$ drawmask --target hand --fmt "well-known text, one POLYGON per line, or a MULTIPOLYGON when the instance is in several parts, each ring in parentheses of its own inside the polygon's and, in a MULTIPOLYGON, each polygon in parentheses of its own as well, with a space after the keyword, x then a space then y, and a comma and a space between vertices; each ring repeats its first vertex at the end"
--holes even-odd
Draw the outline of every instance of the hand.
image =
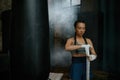
POLYGON ((88 55, 88 59, 91 61, 93 61, 98 57, 96 55, 90 54, 92 55, 88 55))

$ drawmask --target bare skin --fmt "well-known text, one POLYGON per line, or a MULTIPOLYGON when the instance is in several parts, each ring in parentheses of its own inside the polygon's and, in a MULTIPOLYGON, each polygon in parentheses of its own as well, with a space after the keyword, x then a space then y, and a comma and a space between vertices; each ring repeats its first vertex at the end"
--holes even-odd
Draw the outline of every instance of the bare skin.
MULTIPOLYGON (((86 44, 85 43, 83 36, 86 30, 85 27, 85 23, 83 23, 79 22, 79 24, 78 22, 75 29, 76 35, 76 41, 82 44, 86 44)), ((65 46, 65 50, 70 51, 75 50, 81 48, 81 45, 74 45, 74 38, 72 37, 73 38, 69 38, 66 43, 65 46)), ((87 38, 86 40, 87 42, 91 47, 90 48, 91 54, 96 55, 95 48, 94 50, 93 44, 91 40, 87 38)), ((85 54, 81 54, 73 53, 72 56, 75 57, 83 57, 87 55, 85 54)))

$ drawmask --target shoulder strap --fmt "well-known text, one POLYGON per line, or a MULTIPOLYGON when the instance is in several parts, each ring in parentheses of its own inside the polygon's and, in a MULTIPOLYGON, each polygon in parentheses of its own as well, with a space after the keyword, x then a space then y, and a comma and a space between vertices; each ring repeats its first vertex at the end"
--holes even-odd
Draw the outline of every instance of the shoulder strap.
POLYGON ((87 44, 88 44, 86 39, 87 38, 83 37, 86 45, 87 44))

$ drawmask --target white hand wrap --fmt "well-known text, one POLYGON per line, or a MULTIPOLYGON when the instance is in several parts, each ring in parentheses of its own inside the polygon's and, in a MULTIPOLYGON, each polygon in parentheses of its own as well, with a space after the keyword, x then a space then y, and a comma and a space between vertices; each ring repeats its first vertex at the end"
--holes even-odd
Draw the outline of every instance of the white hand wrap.
POLYGON ((98 56, 92 54, 88 56, 90 61, 94 61, 97 57, 98 56))
POLYGON ((86 54, 89 58, 90 61, 94 61, 97 57, 98 56, 91 54, 90 56, 89 52, 89 48, 93 46, 90 45, 88 44, 86 45, 81 45, 81 47, 85 48, 86 52, 86 54))
POLYGON ((85 48, 88 47, 92 47, 88 44, 86 45, 82 45, 80 46, 85 48))

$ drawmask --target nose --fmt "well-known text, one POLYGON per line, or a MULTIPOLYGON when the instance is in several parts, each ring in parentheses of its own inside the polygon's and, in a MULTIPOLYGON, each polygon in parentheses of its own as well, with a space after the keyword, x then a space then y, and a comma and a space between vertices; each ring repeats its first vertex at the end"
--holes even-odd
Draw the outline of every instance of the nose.
POLYGON ((84 32, 84 30, 80 30, 80 32, 84 32))

